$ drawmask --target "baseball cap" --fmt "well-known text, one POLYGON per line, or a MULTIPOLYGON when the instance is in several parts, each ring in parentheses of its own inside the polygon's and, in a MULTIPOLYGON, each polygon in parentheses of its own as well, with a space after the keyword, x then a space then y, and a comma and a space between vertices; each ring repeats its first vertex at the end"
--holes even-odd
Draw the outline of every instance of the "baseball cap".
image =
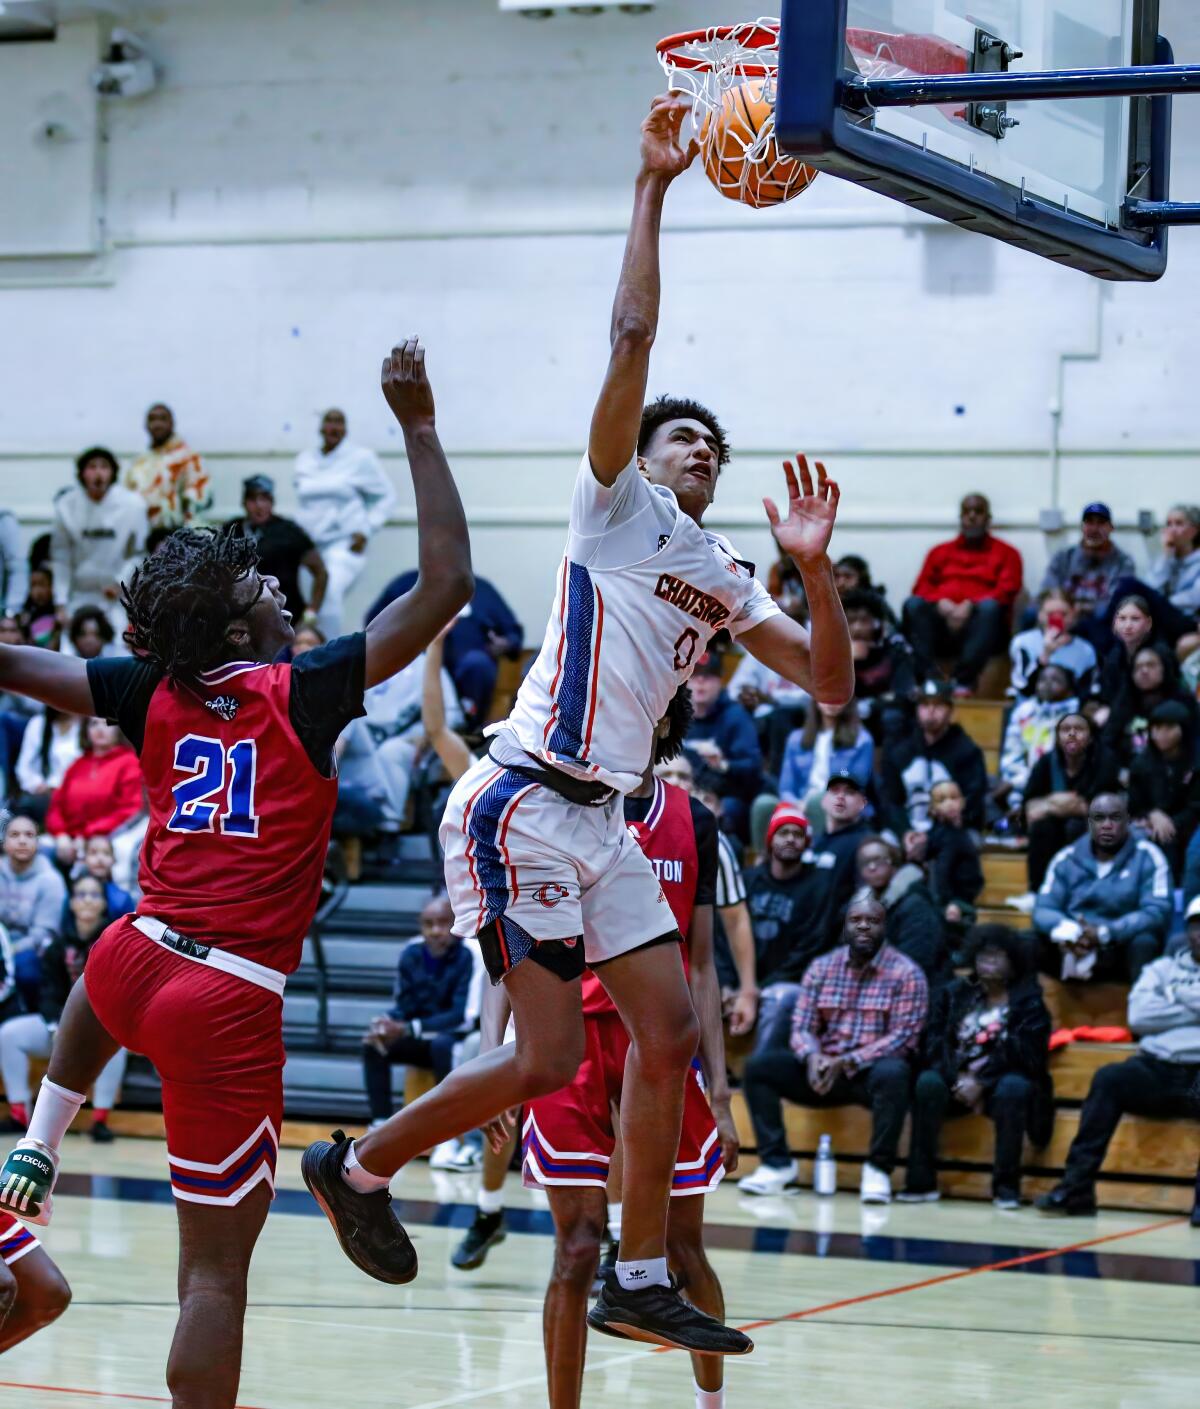
POLYGON ((835 784, 843 784, 852 788, 861 793, 865 792, 862 784, 856 776, 848 770, 842 769, 832 772, 826 785, 826 792, 835 784))
POLYGON ((265 494, 274 497, 275 493, 275 484, 272 478, 264 474, 255 474, 243 480, 243 498, 255 494, 265 494))
POLYGON ((720 677, 723 673, 723 662, 720 654, 714 651, 707 651, 698 658, 693 674, 698 675, 720 677))
POLYGON ((950 681, 929 679, 925 682, 920 693, 922 698, 931 699, 935 698, 945 701, 952 701, 954 697, 954 687, 950 681))
POLYGON ((1113 521, 1111 511, 1108 505, 1099 501, 1095 501, 1085 506, 1082 512, 1081 519, 1085 519, 1092 515, 1101 517, 1111 523, 1113 521))
POLYGON ((766 845, 768 849, 776 831, 784 825, 794 825, 802 828, 807 836, 811 831, 809 822, 805 814, 797 807, 789 803, 781 803, 776 808, 771 817, 766 834, 766 845))
POLYGON ((1185 919, 1189 920, 1193 918, 1200 917, 1200 895, 1197 895, 1190 903, 1185 913, 1185 919))

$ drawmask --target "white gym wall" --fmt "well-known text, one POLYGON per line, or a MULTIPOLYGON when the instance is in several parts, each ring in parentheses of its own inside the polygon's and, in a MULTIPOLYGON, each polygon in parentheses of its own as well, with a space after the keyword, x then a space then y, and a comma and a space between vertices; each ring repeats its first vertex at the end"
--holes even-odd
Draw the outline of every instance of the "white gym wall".
MULTIPOLYGON (((415 329, 427 340, 442 429, 472 518, 476 566, 508 595, 536 639, 545 613, 570 490, 607 351, 606 331, 637 159, 637 123, 660 82, 652 42, 670 29, 747 16, 671 0, 647 14, 562 15, 542 23, 499 12, 496 0, 162 0, 121 15, 152 46, 164 69, 160 88, 141 100, 101 102, 99 116, 85 77, 119 5, 70 4, 56 45, 0 45, 0 144, 9 151, 0 213, 0 497, 36 531, 83 445, 108 442, 124 460, 141 446, 144 407, 165 399, 216 475, 219 516, 235 513, 241 477, 259 469, 276 476, 287 511, 290 462, 330 403, 346 408, 353 436, 379 448, 410 505, 399 439, 376 389, 379 358, 395 338, 415 329), (36 123, 59 115, 75 136, 47 143, 36 123)), ((838 551, 862 551, 901 601, 927 544, 953 531, 957 497, 970 488, 990 494, 1000 530, 1021 548, 1034 587, 1050 545, 1038 529, 1038 510, 1060 506, 1071 526, 1086 497, 1109 498, 1135 559, 1146 560, 1136 514, 1197 496, 1200 231, 1175 232, 1170 272, 1160 285, 1113 287, 938 224, 827 176, 786 209, 759 214, 722 201, 695 170, 670 193, 664 240, 664 309, 650 389, 697 395, 724 418, 736 449, 712 518, 765 568, 771 554, 758 500, 778 488, 780 456, 801 448, 824 456, 844 487, 838 551)), ((1200 199, 1200 99, 1176 102, 1174 194, 1200 199)), ((406 508, 377 542, 355 608, 415 557, 411 515, 406 508)), ((1200 15, 1184 0, 1163 0, 1163 25, 1181 62, 1200 60, 1200 15)))

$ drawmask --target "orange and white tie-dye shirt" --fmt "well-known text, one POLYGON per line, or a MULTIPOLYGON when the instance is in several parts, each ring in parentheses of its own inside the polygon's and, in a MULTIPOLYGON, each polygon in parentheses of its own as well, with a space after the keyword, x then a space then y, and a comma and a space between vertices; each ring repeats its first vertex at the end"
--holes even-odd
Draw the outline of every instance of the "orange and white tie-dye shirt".
POLYGON ((211 506, 212 498, 209 476, 199 455, 177 435, 160 447, 152 447, 134 460, 125 476, 125 486, 141 495, 145 502, 150 526, 174 528, 193 523, 211 506))

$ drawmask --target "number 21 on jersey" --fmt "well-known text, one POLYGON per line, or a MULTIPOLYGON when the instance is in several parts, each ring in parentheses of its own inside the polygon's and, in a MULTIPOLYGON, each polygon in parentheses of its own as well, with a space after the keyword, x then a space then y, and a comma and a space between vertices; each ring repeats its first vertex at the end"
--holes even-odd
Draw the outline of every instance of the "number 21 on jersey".
POLYGON ((172 831, 186 833, 212 832, 219 813, 220 832, 228 835, 257 837, 259 820, 255 808, 257 760, 256 742, 252 739, 239 740, 227 748, 219 739, 190 734, 176 742, 174 769, 191 775, 172 785, 175 807, 167 828, 172 831))

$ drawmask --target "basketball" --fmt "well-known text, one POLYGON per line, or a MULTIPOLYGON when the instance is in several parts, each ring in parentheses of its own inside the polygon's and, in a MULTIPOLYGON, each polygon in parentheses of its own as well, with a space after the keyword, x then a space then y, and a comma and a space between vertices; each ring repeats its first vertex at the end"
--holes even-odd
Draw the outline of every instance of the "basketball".
POLYGON ((764 80, 754 78, 727 90, 715 112, 705 119, 700 136, 706 175, 722 196, 759 208, 780 204, 804 192, 817 174, 815 170, 779 153, 774 134, 774 100, 764 95, 764 80))

